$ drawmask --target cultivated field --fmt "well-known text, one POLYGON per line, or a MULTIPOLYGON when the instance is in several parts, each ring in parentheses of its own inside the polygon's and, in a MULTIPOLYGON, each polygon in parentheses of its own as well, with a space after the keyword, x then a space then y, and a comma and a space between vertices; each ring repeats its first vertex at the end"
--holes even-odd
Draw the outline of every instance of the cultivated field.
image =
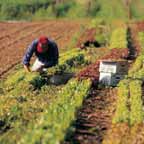
POLYGON ((40 22, 0 23, 0 43, 1 41, 0 51, 1 55, 0 60, 0 74, 1 78, 0 87, 0 144, 56 144, 60 143, 65 144, 77 143, 84 144, 144 144, 144 127, 143 123, 144 119, 144 67, 143 63, 144 59, 144 22, 126 23, 114 22, 110 25, 102 22, 98 23, 94 21, 92 23, 85 20, 83 21, 51 20, 53 21, 40 22), (60 54, 58 65, 48 69, 43 75, 36 73, 27 73, 22 69, 21 60, 23 55, 27 47, 33 39, 37 38, 41 35, 48 35, 58 43, 60 54), (115 86, 105 86, 99 83, 99 68, 100 60, 120 60, 128 62, 127 71, 123 79, 115 86))

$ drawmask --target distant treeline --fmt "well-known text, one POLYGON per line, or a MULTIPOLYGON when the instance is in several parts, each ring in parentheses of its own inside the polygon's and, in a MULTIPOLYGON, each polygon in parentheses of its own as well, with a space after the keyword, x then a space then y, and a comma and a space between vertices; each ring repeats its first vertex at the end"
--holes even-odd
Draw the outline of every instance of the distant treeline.
POLYGON ((23 0, 25 1, 19 0, 0 0, 0 20, 35 20, 33 19, 39 20, 53 18, 59 18, 64 17, 73 18, 94 17, 98 17, 106 19, 114 19, 118 18, 125 19, 131 18, 142 19, 144 18, 143 14, 144 8, 144 0, 83 0, 83 4, 80 0, 23 0))
POLYGON ((40 9, 47 9, 50 4, 51 0, 27 0, 23 1, 19 0, 1 0, 0 3, 0 18, 3 20, 7 20, 22 19, 26 19, 30 20, 35 13, 40 9))

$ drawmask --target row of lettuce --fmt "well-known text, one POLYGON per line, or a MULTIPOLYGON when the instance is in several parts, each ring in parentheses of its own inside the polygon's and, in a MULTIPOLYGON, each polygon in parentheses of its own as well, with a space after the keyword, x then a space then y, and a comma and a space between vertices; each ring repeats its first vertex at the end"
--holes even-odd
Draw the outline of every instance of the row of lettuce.
POLYGON ((114 116, 112 120, 112 127, 103 141, 103 144, 118 143, 116 144, 125 143, 143 143, 143 137, 139 142, 139 137, 143 132, 144 111, 143 106, 144 99, 143 98, 143 90, 144 70, 143 64, 144 60, 144 32, 139 32, 138 35, 137 35, 141 50, 138 56, 133 64, 130 69, 127 76, 120 83, 119 82, 117 96, 118 94, 117 101, 116 110, 114 116), (119 129, 123 128, 123 130, 122 131, 119 129), (120 135, 116 137, 117 134, 120 135), (115 132, 116 134, 113 133, 115 132))
POLYGON ((53 144, 58 143, 63 140, 65 135, 69 129, 68 129, 72 121, 75 120, 75 112, 82 104, 83 99, 87 96, 91 86, 91 82, 89 79, 80 81, 76 78, 72 78, 67 84, 57 86, 48 84, 46 78, 47 75, 55 75, 56 74, 61 75, 68 72, 76 72, 82 67, 88 64, 88 60, 85 58, 86 52, 81 50, 75 49, 70 50, 70 51, 60 55, 60 61, 58 65, 48 70, 46 75, 42 76, 36 73, 31 74, 27 73, 21 68, 17 68, 4 82, 1 82, 1 88, 0 95, 1 99, 0 104, 0 133, 2 134, 0 137, 0 143, 6 144, 17 143, 48 143, 53 144), (10 139, 7 137, 11 137, 10 139))
POLYGON ((120 49, 127 48, 128 47, 127 36, 127 27, 125 26, 123 27, 121 27, 114 30, 111 37, 110 42, 110 47, 109 45, 110 49, 117 48, 122 48, 120 49))
POLYGON ((141 45, 141 49, 142 49, 140 54, 137 58, 130 70, 129 70, 127 78, 120 82, 118 92, 118 97, 116 114, 113 121, 114 123, 121 122, 126 122, 132 125, 136 123, 142 123, 142 122, 144 118, 143 105, 143 101, 142 97, 143 93, 142 89, 144 73, 143 63, 144 61, 143 45, 144 41, 144 33, 142 32, 140 32, 138 37, 141 45))
POLYGON ((52 144, 59 143, 62 139, 63 141, 66 131, 66 130, 70 125, 73 120, 75 120, 75 113, 76 109, 80 107, 82 104, 83 99, 87 96, 89 90, 91 85, 91 82, 88 80, 84 80, 81 82, 75 80, 71 80, 61 91, 61 92, 58 98, 56 99, 55 100, 54 104, 50 104, 44 114, 41 118, 38 124, 33 127, 30 126, 30 131, 27 132, 24 136, 21 141, 21 143, 48 143, 52 144))

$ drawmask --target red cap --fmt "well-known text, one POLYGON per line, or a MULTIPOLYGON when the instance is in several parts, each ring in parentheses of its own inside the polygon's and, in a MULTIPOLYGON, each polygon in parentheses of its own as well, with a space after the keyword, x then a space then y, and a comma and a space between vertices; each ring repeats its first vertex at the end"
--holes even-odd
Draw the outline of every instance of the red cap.
POLYGON ((45 36, 41 36, 38 41, 37 51, 40 53, 44 52, 43 51, 42 45, 45 44, 49 43, 48 42, 48 38, 45 36))

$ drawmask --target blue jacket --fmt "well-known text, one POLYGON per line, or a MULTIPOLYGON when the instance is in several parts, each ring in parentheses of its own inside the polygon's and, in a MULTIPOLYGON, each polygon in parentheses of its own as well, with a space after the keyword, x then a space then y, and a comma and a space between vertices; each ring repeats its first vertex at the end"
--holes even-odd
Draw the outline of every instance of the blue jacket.
POLYGON ((58 65, 58 60, 59 54, 57 45, 54 41, 50 40, 49 41, 48 46, 49 44, 49 48, 48 51, 44 53, 40 53, 37 51, 38 39, 37 39, 33 41, 31 45, 29 45, 27 50, 23 58, 23 64, 26 65, 30 65, 30 61, 33 54, 34 53, 38 59, 40 61, 45 64, 45 67, 51 67, 56 65, 57 63, 58 65))

